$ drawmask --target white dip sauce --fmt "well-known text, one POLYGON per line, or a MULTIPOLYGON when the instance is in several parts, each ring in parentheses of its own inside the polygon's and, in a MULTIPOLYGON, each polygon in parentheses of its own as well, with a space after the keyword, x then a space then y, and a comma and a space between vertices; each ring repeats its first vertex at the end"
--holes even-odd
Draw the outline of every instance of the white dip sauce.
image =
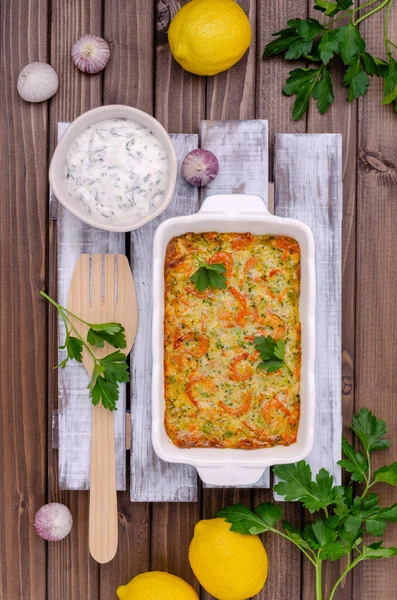
POLYGON ((166 152, 161 142, 145 127, 131 120, 123 119, 107 119, 94 124, 83 131, 72 144, 66 159, 66 174, 69 193, 84 204, 89 214, 94 214, 104 220, 121 220, 126 217, 142 217, 152 212, 162 201, 166 185, 168 172, 168 161, 166 152))

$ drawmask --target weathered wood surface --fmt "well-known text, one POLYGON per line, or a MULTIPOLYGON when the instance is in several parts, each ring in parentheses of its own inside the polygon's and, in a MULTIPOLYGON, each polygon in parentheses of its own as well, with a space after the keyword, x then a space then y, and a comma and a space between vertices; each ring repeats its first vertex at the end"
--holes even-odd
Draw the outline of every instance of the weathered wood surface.
POLYGON ((342 217, 342 140, 339 134, 280 134, 276 136, 275 153, 275 214, 282 217, 289 217, 303 220, 312 230, 315 242, 316 280, 316 361, 315 370, 316 400, 315 439, 313 449, 307 459, 314 474, 324 467, 334 476, 336 482, 340 484, 340 469, 336 463, 342 457, 340 444, 342 428, 341 403, 341 289, 342 217))
MULTIPOLYGON (((372 81, 368 97, 348 106, 340 78, 333 84, 338 103, 322 118, 313 108, 306 119, 293 123, 290 116, 292 99, 282 97, 280 90, 291 65, 279 59, 261 61, 261 52, 271 33, 284 27, 287 18, 306 17, 313 0, 282 0, 275 2, 238 0, 256 22, 256 52, 228 72, 207 80, 187 74, 172 60, 167 46, 166 26, 154 21, 153 4, 144 0, 86 1, 35 0, 28 2, 0 2, 1 40, 1 112, 0 229, 1 323, 13 323, 12 345, 3 326, 1 333, 1 379, 3 392, 0 419, 2 454, 0 485, 0 516, 3 534, 1 547, 0 596, 36 600, 107 599, 113 597, 115 588, 136 574, 158 566, 193 579, 187 568, 186 555, 194 522, 201 516, 211 517, 216 507, 238 501, 257 503, 271 498, 269 490, 203 490, 200 503, 162 504, 130 503, 128 490, 119 495, 120 546, 115 561, 98 569, 90 560, 87 549, 87 493, 59 491, 56 452, 47 452, 45 363, 54 364, 54 323, 49 319, 50 358, 45 357, 45 304, 35 296, 54 269, 52 249, 56 243, 56 229, 51 225, 50 262, 46 262, 47 228, 46 154, 55 148, 57 121, 69 121, 82 112, 103 102, 126 102, 154 112, 171 132, 197 133, 200 119, 268 118, 271 148, 274 133, 325 132, 343 133, 344 148, 343 305, 343 406, 345 421, 350 421, 356 387, 356 406, 367 405, 387 419, 392 439, 397 437, 397 416, 393 407, 397 389, 394 365, 397 359, 395 342, 396 316, 391 302, 395 291, 394 268, 396 217, 395 117, 391 108, 380 106, 380 82, 372 81), (33 106, 21 102, 14 87, 21 66, 34 59, 52 62, 60 77, 60 89, 48 104, 33 106), (37 537, 31 525, 36 509, 47 499, 67 503, 76 522, 70 536, 58 544, 48 545, 46 564, 45 544, 37 537), (69 57, 71 44, 80 34, 87 32, 102 33, 112 44, 112 58, 102 75, 87 77, 74 68, 69 57), (24 333, 33 329, 37 343, 27 346, 24 333), (375 356, 372 349, 382 347, 383 351, 375 356), (152 42, 157 27, 156 49, 152 42), (355 208, 357 172, 357 213, 355 208)), ((314 600, 307 567, 292 545, 269 535, 265 540, 271 562, 268 583, 256 600, 314 600)), ((337 600, 389 600, 395 596, 395 562, 391 561, 370 561, 354 572, 353 589, 347 583, 337 600)), ((381 22, 377 15, 362 24, 369 50, 382 57, 381 22)), ((177 0, 158 0, 159 14, 175 14, 181 3, 177 0)), ((284 505, 288 519, 300 524, 301 514, 297 504, 284 505)), ((391 504, 397 501, 396 491, 382 488, 382 500, 391 504)), ((53 396, 56 372, 49 387, 49 415, 56 400, 53 396)), ((396 7, 392 8, 389 31, 396 30, 396 7)), ((335 581, 338 563, 326 574, 335 581)), ((56 294, 55 278, 52 273, 50 291, 56 294)), ((397 545, 392 534, 385 541, 397 545)))
MULTIPOLYGON (((131 356, 131 429, 132 433, 131 454, 131 501, 197 501, 197 472, 191 466, 166 463, 158 458, 153 449, 151 441, 151 377, 152 355, 152 249, 154 232, 161 221, 174 216, 195 213, 198 208, 198 193, 196 188, 189 186, 179 172, 177 184, 172 202, 163 214, 131 233, 131 258, 140 314, 138 329, 134 347, 131 356)), ((197 147, 198 137, 194 134, 172 136, 177 154, 179 164, 188 152, 197 147)))
POLYGON ((20 17, 26 12, 26 2, 0 2, 0 19, 2 30, 0 38, 0 236, 0 369, 1 395, 0 420, 0 523, 1 529, 0 554, 0 598, 18 597, 22 600, 46 597, 47 584, 44 566, 46 562, 46 545, 36 534, 32 526, 35 513, 46 500, 47 423, 46 394, 46 309, 37 292, 45 286, 47 253, 46 242, 47 220, 47 192, 48 110, 45 104, 34 105, 25 103, 19 96, 16 87, 18 74, 23 65, 33 60, 46 60, 48 49, 48 8, 46 0, 33 0, 30 4, 30 19, 20 17))
MULTIPOLYGON (((356 253, 356 407, 368 407, 378 416, 387 419, 388 436, 392 441, 392 448, 373 457, 374 469, 397 460, 397 414, 396 410, 397 384, 397 314, 395 302, 397 291, 396 264, 397 246, 397 160, 396 115, 391 106, 381 106, 382 82, 377 80, 372 83, 368 94, 359 105, 358 126, 357 225, 356 253)), ((372 560, 369 564, 359 565, 358 570, 353 572, 353 600, 388 599, 396 595, 396 563, 391 565, 372 560)), ((363 23, 362 33, 366 39, 369 52, 384 57, 383 41, 378 32, 382 30, 382 19, 379 13, 372 19, 363 23)), ((377 490, 382 505, 389 506, 397 502, 397 489, 390 486, 380 486, 377 490)), ((397 546, 397 527, 391 524, 384 538, 386 546, 397 546)), ((389 36, 394 37, 397 30, 397 7, 393 6, 389 23, 389 36)))

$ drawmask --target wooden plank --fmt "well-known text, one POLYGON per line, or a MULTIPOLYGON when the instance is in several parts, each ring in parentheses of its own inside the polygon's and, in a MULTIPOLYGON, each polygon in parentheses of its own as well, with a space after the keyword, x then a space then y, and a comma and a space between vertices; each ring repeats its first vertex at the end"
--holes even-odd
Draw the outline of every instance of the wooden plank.
MULTIPOLYGON (((285 132, 302 133, 306 131, 306 124, 305 119, 297 122, 292 120, 291 113, 293 100, 282 95, 281 91, 289 72, 292 68, 291 64, 279 57, 263 60, 261 56, 265 45, 273 39, 271 34, 286 27, 287 19, 292 18, 307 18, 307 4, 301 0, 288 0, 288 2, 267 2, 259 0, 258 6, 257 29, 257 58, 256 117, 269 120, 269 178, 272 182, 274 178, 274 138, 276 133, 285 132)), ((288 573, 298 574, 295 585, 280 585, 277 590, 276 584, 270 583, 270 589, 274 589, 274 595, 279 600, 300 600, 301 596, 300 584, 301 564, 301 555, 296 553, 293 544, 287 544, 282 547, 284 560, 277 563, 288 565, 288 573)), ((281 550, 279 541, 276 536, 269 536, 265 542, 270 556, 277 556, 281 550)), ((298 523, 301 516, 301 511, 298 503, 288 506, 288 518, 298 523)), ((253 490, 253 506, 257 505, 262 501, 263 491, 253 490)), ((258 600, 264 600, 274 596, 267 593, 266 588, 258 596, 258 600)), ((280 575, 280 570, 275 563, 274 580, 280 575)))
MULTIPOLYGON (((256 194, 262 197, 267 205, 268 201, 268 122, 263 120, 248 120, 246 121, 203 121, 201 127, 201 146, 213 152, 218 158, 220 165, 219 174, 215 181, 203 189, 203 196, 220 193, 237 193, 256 194)), ((270 487, 268 469, 259 481, 251 487, 270 487)))
MULTIPOLYGON (((383 88, 381 80, 373 77, 367 96, 359 102, 358 137, 359 159, 358 166, 357 219, 356 382, 356 410, 364 406, 369 408, 380 418, 386 418, 389 436, 392 441, 392 448, 384 452, 375 453, 373 460, 374 469, 396 460, 397 422, 396 400, 397 392, 396 362, 397 358, 397 317, 395 302, 397 292, 396 267, 397 241, 397 164, 396 116, 392 106, 381 106, 383 88)), ((353 573, 353 600, 387 600, 396 596, 396 563, 394 558, 389 561, 371 561, 358 567, 353 573)), ((384 57, 382 31, 384 12, 380 12, 362 23, 361 32, 367 43, 368 52, 384 57)), ((382 485, 373 489, 379 494, 381 506, 389 506, 397 502, 397 489, 390 486, 382 485)), ((386 546, 397 546, 397 527, 391 524, 383 538, 386 546)), ((397 29, 397 14, 393 5, 389 23, 389 35, 393 38, 397 29)))
POLYGON ((0 521, 2 533, 0 547, 0 598, 18 597, 22 600, 42 600, 47 594, 45 569, 46 559, 45 543, 37 535, 32 525, 35 513, 46 500, 46 471, 47 449, 46 426, 47 411, 46 406, 46 307, 37 293, 45 284, 47 213, 47 199, 48 103, 28 104, 19 97, 16 87, 18 74, 24 65, 34 60, 47 61, 48 9, 46 0, 33 0, 28 4, 18 1, 0 3, 0 21, 2 25, 0 44, 1 63, 0 70, 0 127, 1 131, 0 146, 0 323, 0 378, 2 390, 2 399, 0 411, 0 441, 1 463, 0 492, 0 521))
POLYGON ((189 133, 198 131, 200 121, 205 115, 205 78, 196 76, 184 70, 173 58, 170 51, 167 34, 169 25, 179 8, 188 2, 188 0, 156 0, 156 78, 155 101, 155 116, 169 132, 178 133, 189 133))
POLYGON ((188 550, 190 542, 193 536, 195 524, 200 520, 200 502, 194 503, 154 503, 152 509, 152 523, 160 525, 152 528, 151 553, 151 569, 169 572, 182 578, 188 582, 199 592, 200 587, 191 570, 188 559, 188 550))
MULTIPOLYGON (((83 3, 77 0, 71 0, 66 3, 61 0, 52 0, 51 5, 51 44, 49 48, 51 62, 59 76, 59 90, 50 103, 50 157, 58 141, 58 121, 71 121, 83 112, 101 104, 101 76, 88 76, 82 73, 75 67, 70 59, 70 52, 73 42, 85 32, 101 33, 102 16, 100 4, 94 0, 87 0, 83 3)), ((53 451, 49 454, 48 473, 48 500, 65 503, 71 509, 75 524, 69 536, 60 544, 48 545, 47 555, 48 583, 48 597, 52 600, 79 600, 82 596, 94 600, 98 598, 98 566, 91 558, 88 551, 88 494, 83 492, 68 492, 59 490, 58 453, 53 451)), ((57 338, 50 338, 49 369, 57 362, 57 338)), ((50 281, 52 286, 50 292, 56 296, 57 275, 52 271, 50 281)), ((49 390, 57 389, 57 372, 53 372, 54 379, 49 390)), ((56 396, 49 399, 49 409, 57 400, 56 396)), ((51 262, 51 268, 57 270, 57 263, 51 262)), ((57 242, 57 236, 53 235, 51 242, 57 242)), ((56 251, 53 244, 50 250, 53 255, 56 251)), ((56 226, 55 221, 51 227, 52 234, 56 226)), ((48 333, 54 333, 53 328, 48 333)))
MULTIPOLYGON (((103 91, 103 100, 104 104, 119 103, 131 105, 152 114, 154 101, 154 12, 145 0, 103 0, 104 11, 103 26, 104 38, 112 42, 112 55, 108 65, 104 72, 103 91)), ((126 490, 118 495, 119 525, 119 548, 115 557, 110 563, 100 566, 100 586, 99 595, 101 600, 107 600, 114 597, 117 586, 126 583, 138 573, 150 570, 150 507, 144 503, 134 504, 130 503, 130 478, 128 472, 126 490)), ((128 414, 127 419, 127 446, 131 446, 131 418, 128 414)), ((130 406, 130 396, 126 404, 130 406)), ((128 255, 131 248, 128 243, 128 255)))
MULTIPOLYGON (((298 121, 293 121, 291 115, 293 100, 282 95, 282 89, 288 76, 289 71, 296 67, 297 63, 292 64, 280 57, 274 57, 264 60, 260 58, 257 62, 256 117, 268 119, 269 125, 269 167, 270 179, 273 180, 273 147, 275 134, 281 132, 302 133, 306 131, 306 124, 305 119, 298 121)), ((265 45, 271 41, 273 33, 285 28, 289 18, 307 18, 307 6, 304 0, 295 0, 267 2, 259 0, 258 9, 257 36, 257 56, 262 56, 265 45)))
POLYGON ((256 73, 255 67, 256 55, 256 33, 258 0, 240 0, 239 4, 249 17, 253 35, 249 49, 242 59, 230 69, 219 74, 215 77, 209 77, 207 85, 207 118, 211 120, 222 119, 255 119, 255 107, 256 73))
POLYGON ((315 440, 313 450, 307 459, 314 474, 323 466, 340 482, 340 469, 336 464, 341 454, 340 442, 342 421, 341 416, 341 279, 342 153, 340 134, 281 134, 276 136, 275 157, 275 215, 300 219, 311 227, 315 240, 317 288, 316 307, 316 403, 315 440))
MULTIPOLYGON (((71 361, 65 369, 60 369, 58 375, 58 441, 59 485, 61 489, 81 490, 89 489, 90 465, 91 423, 92 410, 87 389, 89 377, 83 365, 71 361)), ((125 254, 125 235, 111 233, 88 226, 59 204, 57 217, 58 255, 58 300, 63 306, 67 305, 69 290, 74 268, 78 257, 81 253, 95 254, 100 253, 125 254)), ((125 489, 125 467, 126 463, 125 438, 126 385, 120 385, 119 392, 118 409, 115 414, 116 481, 118 491, 125 489)), ((58 343, 62 346, 65 336, 65 328, 62 319, 58 317, 58 343)), ((67 128, 67 123, 59 123, 59 138, 67 128)), ((65 350, 59 350, 58 363, 65 358, 65 350)))
MULTIPOLYGON (((152 357, 151 350, 152 292, 151 288, 152 272, 152 246, 154 233, 160 222, 173 216, 191 214, 198 210, 198 196, 197 189, 187 183, 182 176, 179 169, 177 184, 173 200, 164 213, 154 220, 131 233, 131 253, 132 267, 140 310, 140 316, 136 340, 131 356, 131 409, 132 431, 131 460, 131 501, 147 501, 161 502, 170 501, 186 501, 195 502, 197 498, 197 473, 193 467, 162 462, 154 452, 151 442, 151 371, 152 357)), ((171 135, 176 149, 179 165, 187 153, 198 146, 198 136, 193 134, 182 135, 171 135)))
MULTIPOLYGON (((355 334, 355 233, 356 211, 357 147, 357 102, 346 103, 346 89, 342 84, 344 68, 342 64, 331 61, 331 68, 335 98, 335 102, 326 114, 321 115, 312 102, 310 106, 307 121, 307 131, 311 133, 342 133, 343 207, 342 236, 342 380, 341 384, 342 394, 342 413, 344 423, 351 423, 351 418, 354 408, 354 356, 355 334)), ((323 579, 325 594, 329 592, 345 566, 345 560, 324 563, 323 579)), ((308 561, 303 560, 302 596, 309 598, 315 596, 315 581, 314 570, 308 561)), ((350 600, 352 596, 352 578, 350 574, 338 592, 338 600, 350 600)), ((308 7, 310 16, 324 22, 330 21, 327 17, 312 8, 312 1, 308 0, 308 7)), ((351 437, 351 431, 345 426, 344 435, 351 437)), ((309 520, 309 514, 305 512, 305 518, 309 520)))

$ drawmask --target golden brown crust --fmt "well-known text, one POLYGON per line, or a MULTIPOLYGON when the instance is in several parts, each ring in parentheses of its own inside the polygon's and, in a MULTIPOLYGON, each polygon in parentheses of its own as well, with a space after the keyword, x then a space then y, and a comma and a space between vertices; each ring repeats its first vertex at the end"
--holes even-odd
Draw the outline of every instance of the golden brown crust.
POLYGON ((300 250, 296 240, 285 237, 210 232, 203 234, 189 233, 172 239, 168 245, 165 260, 165 314, 164 318, 165 370, 165 427, 170 438, 177 446, 187 448, 195 447, 236 448, 252 449, 291 444, 296 440, 300 409, 299 393, 301 356, 299 310, 300 266, 300 250), (286 348, 285 360, 289 367, 270 373, 258 368, 259 356, 252 341, 259 335, 270 335, 285 342, 286 348), (209 264, 224 264, 227 287, 222 290, 207 289, 200 293, 189 279, 198 268, 196 257, 209 264))

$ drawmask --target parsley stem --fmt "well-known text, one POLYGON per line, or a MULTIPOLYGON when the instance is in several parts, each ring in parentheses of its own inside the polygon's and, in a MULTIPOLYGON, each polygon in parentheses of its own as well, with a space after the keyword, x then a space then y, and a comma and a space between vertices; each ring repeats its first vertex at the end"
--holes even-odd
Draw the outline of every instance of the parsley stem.
POLYGON ((87 350, 93 359, 95 364, 99 364, 98 360, 78 331, 72 322, 65 313, 65 311, 69 313, 85 324, 90 325, 84 321, 63 307, 54 300, 43 291, 40 291, 40 295, 48 301, 58 310, 65 325, 66 332, 68 335, 68 324, 87 350))
POLYGON ((384 40, 385 48, 389 58, 389 60, 392 56, 390 49, 389 50, 389 45, 393 45, 396 49, 397 47, 394 43, 389 40, 388 35, 388 29, 389 19, 391 8, 394 0, 390 0, 389 4, 387 8, 385 17, 384 22, 384 40))
POLYGON ((358 556, 351 564, 349 563, 345 570, 342 573, 336 582, 333 588, 332 589, 329 597, 328 600, 333 600, 334 597, 337 589, 349 572, 351 570, 360 562, 363 560, 362 556, 358 556))
POLYGON ((301 545, 300 545, 287 535, 285 534, 281 531, 277 529, 273 528, 270 528, 266 530, 277 534, 291 542, 299 548, 299 549, 313 565, 314 566, 316 566, 316 562, 315 559, 310 556, 301 545))
POLYGON ((91 327, 92 324, 84 320, 65 307, 57 303, 49 296, 43 291, 42 292, 41 290, 40 295, 46 299, 56 307, 58 311, 62 310, 65 312, 69 314, 81 322, 90 327, 91 327))
POLYGON ((388 4, 393 2, 393 0, 383 0, 380 5, 367 12, 367 13, 358 18, 354 23, 356 25, 363 21, 377 12, 378 12, 388 5, 388 4))
POLYGON ((318 559, 317 558, 317 562, 315 566, 316 572, 316 600, 322 600, 322 560, 318 559))
POLYGON ((328 25, 331 25, 345 18, 350 15, 351 16, 352 16, 357 12, 379 1, 380 0, 368 0, 367 2, 353 9, 346 10, 342 15, 340 15, 334 19, 333 19, 327 23, 326 28, 328 28, 328 25))

